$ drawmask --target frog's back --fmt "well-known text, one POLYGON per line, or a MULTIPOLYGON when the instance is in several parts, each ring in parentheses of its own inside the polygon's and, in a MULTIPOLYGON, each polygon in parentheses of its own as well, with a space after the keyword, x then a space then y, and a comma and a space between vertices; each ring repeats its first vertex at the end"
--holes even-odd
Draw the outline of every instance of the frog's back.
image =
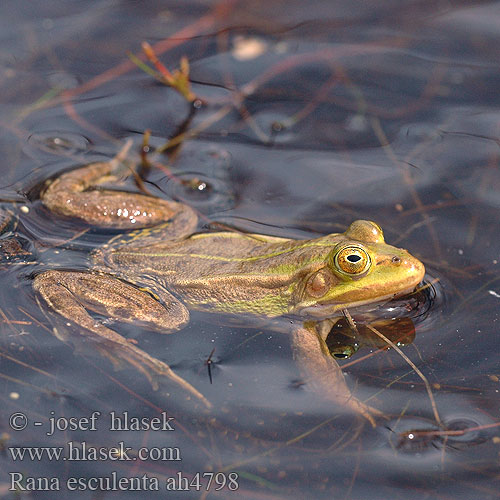
POLYGON ((160 242, 149 246, 128 248, 127 245, 112 249, 104 255, 106 268, 137 273, 161 276, 168 283, 184 282, 196 278, 213 279, 225 276, 243 275, 290 276, 297 269, 306 266, 315 261, 323 261, 326 255, 339 239, 332 235, 312 240, 296 240, 262 235, 244 234, 235 232, 197 233, 183 240, 160 242))

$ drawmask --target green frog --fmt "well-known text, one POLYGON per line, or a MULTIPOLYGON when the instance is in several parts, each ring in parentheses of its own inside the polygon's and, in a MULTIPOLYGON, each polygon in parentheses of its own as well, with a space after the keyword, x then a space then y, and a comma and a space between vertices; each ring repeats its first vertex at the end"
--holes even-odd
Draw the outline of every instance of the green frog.
POLYGON ((89 312, 94 312, 112 320, 137 324, 165 334, 179 331, 188 323, 190 310, 220 313, 248 322, 248 318, 266 322, 271 328, 288 333, 305 385, 326 399, 343 404, 374 422, 373 417, 381 413, 352 396, 337 362, 329 353, 325 341, 329 324, 346 309, 355 310, 360 306, 392 299, 415 289, 424 276, 424 265, 405 250, 385 244, 382 230, 376 223, 364 220, 354 221, 345 232, 304 240, 228 231, 196 233, 198 219, 194 210, 185 204, 138 193, 131 193, 99 187, 119 179, 123 166, 119 157, 110 161, 94 163, 65 173, 51 182, 41 197, 43 205, 56 214, 78 218, 92 225, 114 228, 125 231, 91 253, 89 271, 47 270, 34 277, 34 287, 50 309, 83 334, 94 337, 96 347, 117 365, 130 364, 145 374, 156 388, 158 377, 166 376, 208 407, 212 404, 194 387, 175 373, 167 364, 148 354, 102 322, 97 322, 89 312))

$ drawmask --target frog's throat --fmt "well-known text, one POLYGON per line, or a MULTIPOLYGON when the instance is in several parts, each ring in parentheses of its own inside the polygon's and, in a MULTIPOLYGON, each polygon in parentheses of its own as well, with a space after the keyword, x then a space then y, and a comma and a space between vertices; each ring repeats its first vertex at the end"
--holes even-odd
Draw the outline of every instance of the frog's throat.
POLYGON ((344 309, 352 310, 362 306, 370 304, 375 305, 389 301, 393 299, 410 293, 415 289, 416 285, 412 285, 406 289, 378 297, 375 299, 369 299, 362 301, 345 303, 336 301, 331 301, 322 303, 308 304, 298 304, 292 313, 301 316, 305 316, 317 319, 323 319, 331 317, 336 313, 340 313, 344 309))

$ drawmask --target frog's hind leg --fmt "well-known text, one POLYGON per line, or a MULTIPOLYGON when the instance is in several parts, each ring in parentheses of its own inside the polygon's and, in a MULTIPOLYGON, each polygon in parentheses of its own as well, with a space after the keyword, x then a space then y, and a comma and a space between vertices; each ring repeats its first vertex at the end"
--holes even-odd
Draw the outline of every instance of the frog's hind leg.
POLYGON ((210 402, 193 386, 173 372, 167 364, 151 356, 137 347, 113 330, 96 321, 87 311, 87 309, 120 321, 140 323, 151 329, 167 333, 181 328, 189 320, 189 314, 183 305, 167 292, 162 294, 163 304, 144 292, 131 285, 112 277, 85 272, 61 271, 52 270, 40 274, 35 277, 33 286, 51 309, 67 320, 67 325, 80 327, 80 334, 95 338, 95 347, 113 362, 116 368, 128 363, 143 373, 150 381, 154 389, 158 388, 157 376, 165 376, 177 384, 208 407, 212 407, 210 402))
POLYGON ((168 221, 173 221, 167 233, 170 238, 191 234, 197 226, 197 215, 193 210, 183 204, 143 194, 100 188, 103 183, 117 182, 124 172, 130 173, 133 169, 126 166, 123 159, 124 154, 120 153, 117 157, 105 162, 96 162, 64 173, 52 181, 41 195, 41 201, 48 209, 57 214, 79 219, 90 224, 102 227, 111 227, 115 229, 140 229, 159 225, 168 221))

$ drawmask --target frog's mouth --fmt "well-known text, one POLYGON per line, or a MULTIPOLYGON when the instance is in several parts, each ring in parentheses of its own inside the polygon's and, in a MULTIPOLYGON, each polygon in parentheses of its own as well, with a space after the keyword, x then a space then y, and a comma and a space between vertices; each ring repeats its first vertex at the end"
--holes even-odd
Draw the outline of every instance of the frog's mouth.
POLYGON ((342 310, 348 309, 351 314, 361 319, 363 315, 371 312, 394 299, 408 294, 414 291, 416 287, 415 285, 406 289, 372 299, 368 299, 363 301, 344 303, 337 301, 331 301, 302 306, 299 304, 293 313, 315 319, 323 319, 330 318, 341 315, 342 310))

